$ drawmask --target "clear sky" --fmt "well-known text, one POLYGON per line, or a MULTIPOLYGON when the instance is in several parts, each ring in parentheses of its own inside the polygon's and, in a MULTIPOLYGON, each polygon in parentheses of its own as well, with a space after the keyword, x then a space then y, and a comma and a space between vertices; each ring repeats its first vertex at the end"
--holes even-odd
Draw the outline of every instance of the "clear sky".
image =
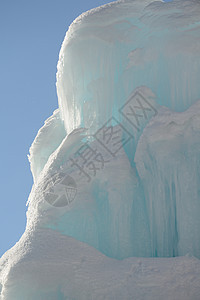
POLYGON ((111 1, 107 0, 8 0, 2 0, 0 4, 0 86, 1 90, 0 95, 1 111, 0 126, 1 130, 0 141, 0 186, 1 190, 0 197, 0 256, 18 241, 25 229, 26 221, 26 202, 32 186, 32 178, 27 157, 30 146, 37 132, 44 122, 58 106, 55 84, 56 80, 56 67, 58 59, 59 51, 67 29, 71 22, 79 15, 83 12, 90 9, 104 4, 111 1))

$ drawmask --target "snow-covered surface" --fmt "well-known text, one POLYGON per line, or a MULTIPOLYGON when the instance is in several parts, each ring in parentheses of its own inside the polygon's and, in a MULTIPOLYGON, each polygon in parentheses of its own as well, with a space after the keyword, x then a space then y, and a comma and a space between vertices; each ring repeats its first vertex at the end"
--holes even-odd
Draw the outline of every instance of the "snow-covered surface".
POLYGON ((194 300, 199 300, 199 288, 200 266, 199 260, 191 257, 167 258, 130 258, 120 261, 106 257, 102 254, 93 248, 72 238, 60 234, 50 230, 36 230, 34 234, 26 233, 15 247, 15 251, 11 249, 4 257, 5 261, 12 256, 12 266, 4 266, 4 277, 3 281, 4 287, 2 299, 25 300, 41 300, 80 299, 84 300, 103 299, 114 299, 119 300, 124 299, 161 300, 159 299, 194 300))
POLYGON ((28 202, 26 231, 17 244, 3 255, 0 261, 0 300, 6 300, 85 300, 101 299, 170 300, 200 300, 200 172, 200 87, 198 83, 200 70, 199 40, 200 32, 200 1, 175 0, 170 3, 146 0, 124 0, 114 2, 81 15, 70 27, 62 46, 58 63, 57 84, 59 107, 39 131, 31 147, 29 156, 34 183, 28 202))

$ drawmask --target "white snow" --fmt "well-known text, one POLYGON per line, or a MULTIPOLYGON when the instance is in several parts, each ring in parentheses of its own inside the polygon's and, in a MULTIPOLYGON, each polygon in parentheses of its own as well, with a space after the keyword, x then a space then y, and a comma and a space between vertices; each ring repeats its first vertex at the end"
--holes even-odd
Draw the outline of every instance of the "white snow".
POLYGON ((200 300, 200 294, 200 171, 200 86, 198 82, 200 74, 199 38, 200 34, 200 4, 198 0, 175 0, 171 2, 140 0, 120 0, 85 13, 75 20, 67 33, 60 52, 57 76, 57 88, 59 107, 39 131, 31 147, 29 157, 34 184, 28 200, 27 223, 26 231, 16 245, 0 258, 0 300, 99 300, 103 299, 144 300, 200 300))

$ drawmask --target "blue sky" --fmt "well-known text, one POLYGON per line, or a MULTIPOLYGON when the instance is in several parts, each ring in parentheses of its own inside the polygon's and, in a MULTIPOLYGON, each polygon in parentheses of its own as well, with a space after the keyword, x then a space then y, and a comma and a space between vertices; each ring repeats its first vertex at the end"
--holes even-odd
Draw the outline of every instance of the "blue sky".
POLYGON ((33 0, 7 0, 0 3, 0 35, 1 39, 0 54, 1 119, 0 120, 1 136, 0 143, 0 185, 1 189, 0 208, 0 256, 18 241, 25 229, 26 221, 26 202, 32 186, 32 178, 27 157, 30 146, 38 130, 57 107, 57 98, 55 85, 56 79, 56 67, 58 59, 59 51, 67 29, 71 22, 79 15, 86 10, 105 4, 109 0, 33 0))

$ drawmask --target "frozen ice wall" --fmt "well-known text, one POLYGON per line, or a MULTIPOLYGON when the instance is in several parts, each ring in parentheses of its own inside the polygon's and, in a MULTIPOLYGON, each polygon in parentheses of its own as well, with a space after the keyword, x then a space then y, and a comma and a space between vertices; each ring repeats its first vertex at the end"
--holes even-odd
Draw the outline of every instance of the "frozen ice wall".
POLYGON ((156 102, 176 111, 183 111, 199 99, 199 86, 198 82, 199 74, 200 58, 199 54, 200 50, 199 30, 200 20, 200 7, 198 1, 173 1, 167 4, 160 1, 142 0, 134 1, 117 1, 111 4, 82 15, 73 22, 66 35, 60 54, 57 77, 57 87, 60 109, 68 133, 79 126, 97 129, 112 116, 119 117, 119 109, 126 101, 135 88, 142 86, 148 86, 156 95, 156 102))
MULTIPOLYGON (((166 4, 161 1, 139 1, 118 1, 82 15, 73 22, 67 33, 61 49, 58 65, 57 80, 57 87, 60 111, 67 133, 71 133, 74 129, 83 128, 107 149, 112 157, 112 162, 104 167, 102 175, 96 174, 86 194, 91 196, 91 202, 84 212, 71 211, 62 217, 53 228, 87 242, 111 257, 122 258, 129 256, 175 256, 189 253, 200 257, 200 223, 198 215, 200 211, 199 184, 199 125, 192 125, 199 120, 191 112, 199 111, 198 106, 193 106, 189 113, 185 112, 200 99, 200 86, 198 82, 200 74, 200 6, 198 1, 174 1, 166 4), (110 125, 121 130, 121 153, 116 146, 115 156, 111 150, 113 143, 107 141, 103 135, 110 125), (148 122, 152 118, 153 125, 149 127, 148 122)), ((98 149, 99 144, 92 141, 90 136, 89 144, 98 149)), ((115 137, 110 135, 110 140, 115 137)))
POLYGON ((31 147, 29 158, 34 179, 34 183, 28 203, 26 231, 18 243, 0 259, 0 300, 73 299, 79 300, 120 299, 156 300, 165 299, 200 300, 200 294, 200 149, 200 40, 200 1, 175 0, 169 3, 147 0, 120 0, 85 13, 75 20, 68 30, 60 52, 57 76, 57 88, 59 107, 39 131, 31 147))

